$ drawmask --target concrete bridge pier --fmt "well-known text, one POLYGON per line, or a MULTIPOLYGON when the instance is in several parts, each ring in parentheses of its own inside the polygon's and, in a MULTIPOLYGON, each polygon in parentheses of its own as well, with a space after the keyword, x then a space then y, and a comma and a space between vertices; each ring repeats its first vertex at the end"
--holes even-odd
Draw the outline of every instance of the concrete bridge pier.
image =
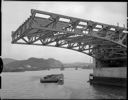
POLYGON ((96 60, 95 63, 95 67, 93 69, 93 73, 91 74, 90 75, 89 79, 91 84, 95 84, 106 85, 117 86, 126 87, 127 83, 127 63, 126 65, 127 61, 125 60, 121 60, 113 61, 113 65, 112 63, 111 65, 110 62, 112 62, 112 61, 102 61, 96 60), (118 62, 117 66, 116 63, 116 62, 118 62))

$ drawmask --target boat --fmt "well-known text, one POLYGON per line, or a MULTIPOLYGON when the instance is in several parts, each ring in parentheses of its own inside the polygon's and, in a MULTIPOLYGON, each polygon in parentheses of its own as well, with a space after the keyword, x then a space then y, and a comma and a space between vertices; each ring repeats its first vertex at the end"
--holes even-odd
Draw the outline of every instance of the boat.
POLYGON ((64 75, 62 74, 50 74, 52 75, 48 75, 42 78, 40 78, 40 82, 43 83, 63 83, 64 77, 64 75))

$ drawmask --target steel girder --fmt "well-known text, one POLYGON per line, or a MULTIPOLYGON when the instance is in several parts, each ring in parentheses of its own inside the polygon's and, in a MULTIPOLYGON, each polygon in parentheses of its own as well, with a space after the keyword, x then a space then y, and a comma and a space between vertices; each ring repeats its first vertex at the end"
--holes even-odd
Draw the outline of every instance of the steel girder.
POLYGON ((16 31, 12 33, 12 43, 17 44, 39 45, 43 45, 57 47, 65 48, 81 52, 93 57, 97 59, 107 60, 108 59, 126 59, 127 55, 127 30, 124 28, 117 26, 100 23, 88 20, 81 19, 52 13, 41 11, 31 9, 31 15, 16 31))

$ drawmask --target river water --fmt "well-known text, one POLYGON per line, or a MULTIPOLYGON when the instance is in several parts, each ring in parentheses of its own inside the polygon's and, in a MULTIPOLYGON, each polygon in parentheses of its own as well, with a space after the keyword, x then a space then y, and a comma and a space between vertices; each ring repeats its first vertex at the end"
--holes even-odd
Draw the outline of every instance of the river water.
POLYGON ((121 88, 96 85, 90 85, 89 82, 87 82, 89 79, 89 74, 93 72, 93 70, 91 69, 80 69, 76 70, 71 68, 61 71, 58 69, 54 69, 47 71, 49 70, 35 71, 17 72, 10 72, 4 73, 4 72, 1 74, 2 78, 2 88, 0 91, 1 98, 16 99, 125 99, 126 97, 126 90, 125 88, 121 88), (59 85, 55 83, 40 83, 40 78, 46 75, 53 74, 58 74, 63 73, 64 75, 64 83, 63 85, 59 85))

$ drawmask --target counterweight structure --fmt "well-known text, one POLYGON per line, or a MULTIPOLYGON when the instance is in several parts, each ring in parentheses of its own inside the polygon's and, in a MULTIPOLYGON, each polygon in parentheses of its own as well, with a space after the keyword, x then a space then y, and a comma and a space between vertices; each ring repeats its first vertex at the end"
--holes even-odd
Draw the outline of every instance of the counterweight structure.
POLYGON ((120 67, 125 66, 126 68, 127 50, 127 33, 128 33, 126 28, 122 27, 95 22, 90 20, 86 20, 78 18, 71 17, 53 13, 42 11, 32 9, 31 11, 31 15, 17 30, 12 32, 12 43, 15 44, 37 45, 44 46, 50 46, 64 48, 74 50, 88 55, 96 59, 96 68, 100 67, 104 68, 105 67, 120 67))

